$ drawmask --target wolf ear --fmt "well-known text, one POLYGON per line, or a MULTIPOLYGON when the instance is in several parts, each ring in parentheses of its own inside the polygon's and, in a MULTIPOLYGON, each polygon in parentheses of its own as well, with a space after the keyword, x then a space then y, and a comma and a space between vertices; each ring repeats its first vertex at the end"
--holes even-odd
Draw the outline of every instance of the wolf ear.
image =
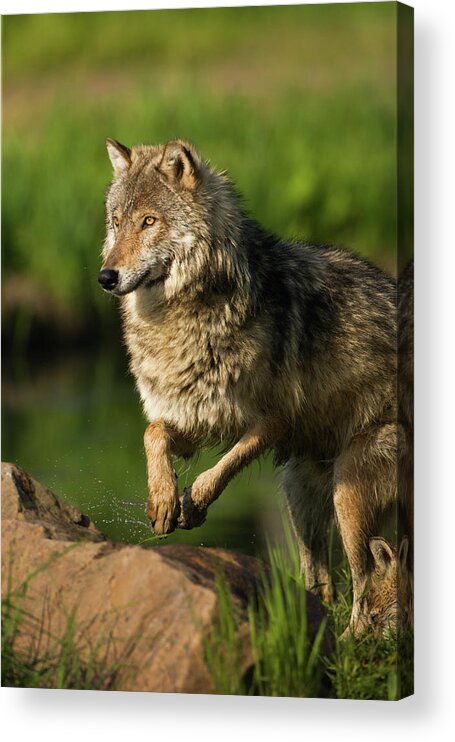
POLYGON ((119 143, 118 141, 108 138, 106 142, 107 151, 114 170, 114 173, 117 177, 123 174, 131 167, 131 150, 127 147, 119 143))
POLYGON ((191 190, 196 186, 201 170, 201 162, 199 157, 193 147, 189 144, 180 140, 177 140, 166 143, 162 158, 158 166, 158 170, 167 177, 169 181, 179 184, 186 189, 191 190))
POLYGON ((395 559, 395 553, 394 549, 384 538, 378 537, 370 538, 369 547, 373 557, 375 565, 381 572, 386 572, 395 559))

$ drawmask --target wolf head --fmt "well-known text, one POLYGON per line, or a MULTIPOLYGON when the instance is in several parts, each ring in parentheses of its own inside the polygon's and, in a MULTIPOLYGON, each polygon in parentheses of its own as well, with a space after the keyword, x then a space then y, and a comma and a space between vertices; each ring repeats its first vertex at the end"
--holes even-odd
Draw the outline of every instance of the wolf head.
POLYGON ((169 298, 186 286, 201 287, 207 280, 213 284, 216 277, 242 277, 240 249, 236 249, 235 239, 240 227, 242 213, 229 180, 221 173, 216 173, 201 158, 192 145, 181 140, 174 140, 159 146, 136 146, 131 149, 109 138, 106 147, 113 167, 113 180, 108 190, 106 202, 107 233, 103 249, 104 263, 98 280, 106 291, 118 295, 124 295, 139 289, 154 290, 157 296, 169 298))
POLYGON ((373 568, 369 576, 362 600, 362 605, 355 627, 355 634, 361 634, 367 627, 376 634, 382 634, 391 631, 402 631, 412 627, 412 582, 410 570, 407 565, 409 544, 408 538, 404 536, 398 550, 382 537, 375 537, 370 539, 369 546, 373 561, 373 568))

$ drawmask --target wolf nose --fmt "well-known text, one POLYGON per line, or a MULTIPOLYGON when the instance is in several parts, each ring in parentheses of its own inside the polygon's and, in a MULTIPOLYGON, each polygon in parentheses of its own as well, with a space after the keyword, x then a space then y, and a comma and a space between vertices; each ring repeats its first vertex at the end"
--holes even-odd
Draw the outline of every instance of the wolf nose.
POLYGON ((118 271, 111 269, 104 269, 99 272, 98 280, 102 287, 106 290, 111 290, 115 288, 118 282, 118 271))

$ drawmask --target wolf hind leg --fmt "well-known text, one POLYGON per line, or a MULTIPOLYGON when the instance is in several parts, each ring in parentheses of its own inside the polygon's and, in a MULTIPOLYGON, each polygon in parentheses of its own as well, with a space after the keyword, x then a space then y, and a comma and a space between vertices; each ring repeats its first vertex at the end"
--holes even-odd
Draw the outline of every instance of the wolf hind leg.
POLYGON ((364 596, 371 567, 369 544, 371 538, 379 535, 384 513, 397 502, 397 437, 400 431, 395 424, 391 423, 373 429, 353 439, 349 446, 336 460, 334 471, 334 500, 335 512, 343 545, 351 571, 353 591, 353 605, 349 629, 359 635, 369 622, 369 616, 364 614, 364 596))
POLYGON ((330 603, 333 599, 333 587, 329 567, 328 540, 328 528, 334 514, 333 503, 333 464, 293 457, 286 464, 284 470, 283 487, 286 497, 291 520, 298 543, 301 569, 304 574, 307 588, 319 595, 323 600, 330 603))

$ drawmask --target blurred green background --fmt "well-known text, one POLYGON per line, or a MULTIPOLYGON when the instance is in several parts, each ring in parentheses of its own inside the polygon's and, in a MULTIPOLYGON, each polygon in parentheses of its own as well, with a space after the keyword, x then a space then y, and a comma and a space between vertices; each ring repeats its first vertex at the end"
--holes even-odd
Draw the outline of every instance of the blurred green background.
MULTIPOLYGON (((143 418, 122 351, 116 304, 100 291, 97 281, 104 228, 103 194, 112 173, 104 145, 107 135, 128 144, 161 142, 178 136, 191 140, 218 168, 227 169, 243 194, 253 216, 279 235, 347 245, 394 273, 396 242, 396 4, 387 2, 334 5, 12 16, 3 18, 3 153, 2 223, 4 372, 3 377, 3 457, 17 462, 68 499, 84 507, 113 537, 140 540, 149 536, 144 516, 145 464, 142 449, 143 418)), ((170 537, 175 540, 221 544, 255 551, 270 523, 277 520, 276 478, 267 460, 261 470, 244 473, 214 507, 205 526, 194 532, 170 537)), ((210 451, 190 468, 181 466, 181 483, 215 459, 210 451)))

